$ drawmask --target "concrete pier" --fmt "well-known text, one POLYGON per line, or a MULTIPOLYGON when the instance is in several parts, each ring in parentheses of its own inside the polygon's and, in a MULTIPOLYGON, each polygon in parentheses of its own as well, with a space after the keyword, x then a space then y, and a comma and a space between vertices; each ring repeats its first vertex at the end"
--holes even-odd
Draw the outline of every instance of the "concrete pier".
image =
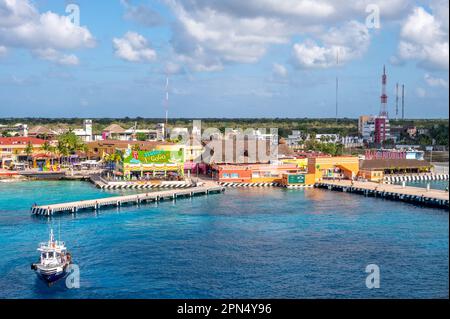
POLYGON ((211 193, 221 193, 225 191, 225 188, 221 186, 211 185, 208 186, 192 188, 188 189, 178 189, 163 191, 152 192, 123 196, 114 196, 105 198, 72 202, 39 206, 35 206, 31 208, 31 213, 35 215, 51 216, 56 213, 62 213, 64 212, 75 213, 81 210, 99 210, 103 208, 118 207, 126 205, 140 205, 143 203, 154 202, 158 202, 166 199, 175 200, 179 197, 191 197, 201 195, 207 195, 211 193))
POLYGON ((370 182, 352 182, 347 180, 339 181, 333 181, 323 181, 316 183, 315 187, 337 191, 353 193, 368 196, 377 197, 390 200, 402 201, 420 205, 448 209, 449 207, 449 193, 445 191, 432 189, 428 190, 424 188, 387 184, 381 184, 370 182))

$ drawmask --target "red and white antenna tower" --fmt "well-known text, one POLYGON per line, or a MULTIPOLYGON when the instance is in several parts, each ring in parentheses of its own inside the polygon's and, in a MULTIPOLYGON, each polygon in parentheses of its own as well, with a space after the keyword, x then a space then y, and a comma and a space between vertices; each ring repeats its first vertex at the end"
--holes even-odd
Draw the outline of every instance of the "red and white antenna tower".
POLYGON ((387 109, 387 101, 388 97, 386 93, 387 78, 385 65, 383 68, 382 82, 382 86, 381 103, 380 116, 384 116, 386 117, 388 116, 387 109))

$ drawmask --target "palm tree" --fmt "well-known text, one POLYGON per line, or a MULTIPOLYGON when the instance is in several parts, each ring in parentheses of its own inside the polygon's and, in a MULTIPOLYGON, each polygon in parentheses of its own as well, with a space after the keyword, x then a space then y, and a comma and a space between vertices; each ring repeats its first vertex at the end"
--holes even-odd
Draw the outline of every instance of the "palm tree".
POLYGON ((103 158, 104 160, 104 161, 108 163, 111 169, 115 169, 115 168, 122 159, 122 155, 118 152, 116 152, 112 154, 105 154, 103 158), (114 165, 114 166, 112 165, 113 163, 114 165))
POLYGON ((133 150, 131 151, 140 151, 141 149, 139 144, 136 144, 132 145, 131 149, 133 150))
POLYGON ((49 154, 51 150, 51 146, 50 143, 48 141, 44 141, 46 142, 42 145, 42 150, 47 154, 48 152, 49 154))
POLYGON ((61 158, 69 156, 70 153, 68 149, 65 144, 59 143, 58 142, 57 148, 56 148, 60 158, 60 162, 62 165, 61 161, 61 158))
POLYGON ((31 142, 28 142, 28 143, 24 150, 25 154, 29 157, 33 152, 33 146, 31 142))

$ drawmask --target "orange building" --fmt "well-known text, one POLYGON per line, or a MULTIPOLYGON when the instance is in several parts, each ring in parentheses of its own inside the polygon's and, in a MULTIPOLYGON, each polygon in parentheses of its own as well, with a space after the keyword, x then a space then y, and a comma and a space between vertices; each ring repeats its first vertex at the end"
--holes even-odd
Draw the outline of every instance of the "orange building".
POLYGON ((384 178, 384 171, 382 170, 371 170, 361 169, 358 174, 358 177, 365 179, 369 181, 376 182, 382 181, 384 178))
POLYGON ((213 170, 215 171, 216 179, 221 183, 239 183, 264 184, 281 183, 284 174, 300 172, 298 166, 294 164, 273 165, 269 164, 235 164, 231 165, 225 164, 218 164, 213 166, 213 170))
POLYGON ((316 182, 325 178, 340 178, 351 179, 355 178, 358 174, 359 170, 359 161, 358 157, 350 156, 339 156, 337 157, 313 157, 308 159, 308 173, 313 174, 316 182))

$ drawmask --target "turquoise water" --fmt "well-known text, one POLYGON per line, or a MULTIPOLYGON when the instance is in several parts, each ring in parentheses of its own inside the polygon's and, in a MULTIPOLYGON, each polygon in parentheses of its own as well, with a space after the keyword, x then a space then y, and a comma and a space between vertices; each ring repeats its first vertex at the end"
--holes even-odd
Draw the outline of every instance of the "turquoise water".
POLYGON ((315 298, 448 298, 448 211, 423 208, 404 203, 315 189, 301 190, 266 189, 228 189, 225 193, 144 206, 101 211, 97 214, 89 211, 50 219, 30 216, 29 208, 35 201, 39 204, 116 195, 98 190, 89 184, 81 182, 34 182, 24 183, 0 184, 0 298, 315 298), (69 290, 62 283, 50 288, 41 283, 30 269, 30 264, 37 259, 36 244, 47 239, 49 226, 52 222, 56 232, 60 223, 62 235, 80 268, 80 288, 69 290), (376 263, 380 268, 380 289, 368 290, 365 285, 365 266, 376 263))
MULTIPOLYGON (((412 182, 406 182, 406 185, 409 186, 415 187, 426 188, 428 183, 430 184, 430 188, 433 189, 443 190, 447 189, 449 185, 449 181, 416 181, 412 182)), ((402 185, 402 183, 398 183, 396 184, 402 185)))

